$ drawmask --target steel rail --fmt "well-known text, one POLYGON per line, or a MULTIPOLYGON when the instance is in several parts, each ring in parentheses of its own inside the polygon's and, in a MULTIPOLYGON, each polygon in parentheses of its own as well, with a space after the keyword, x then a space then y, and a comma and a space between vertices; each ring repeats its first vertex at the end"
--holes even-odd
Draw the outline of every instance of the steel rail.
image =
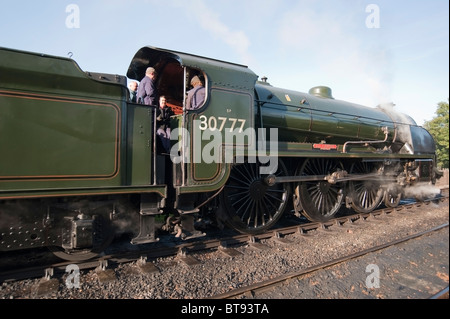
POLYGON ((255 293, 256 291, 267 290, 278 286, 286 281, 307 275, 317 271, 322 270, 335 265, 352 260, 365 255, 408 241, 445 228, 449 226, 449 222, 425 231, 415 234, 387 243, 380 245, 349 255, 331 260, 308 268, 283 275, 276 278, 233 290, 222 294, 216 295, 205 299, 228 299, 235 298, 250 293, 255 293))
POLYGON ((16 268, 11 271, 0 271, 0 282, 22 280, 32 278, 38 278, 44 276, 50 268, 55 273, 64 273, 67 266, 72 264, 76 264, 80 270, 93 269, 109 260, 112 264, 131 262, 136 261, 142 258, 146 260, 179 255, 182 252, 189 253, 199 251, 204 251, 210 249, 220 249, 225 247, 236 246, 266 239, 275 238, 297 233, 306 234, 312 230, 326 230, 333 226, 340 227, 347 223, 352 223, 359 220, 365 222, 371 219, 376 219, 396 212, 401 213, 423 205, 428 205, 432 202, 442 202, 448 200, 448 195, 435 199, 430 199, 423 202, 419 202, 404 204, 395 208, 384 208, 368 213, 358 213, 342 217, 338 217, 326 222, 308 222, 303 224, 276 228, 270 230, 265 233, 257 235, 241 234, 215 239, 202 240, 191 242, 184 242, 167 246, 162 242, 151 244, 144 249, 135 251, 121 252, 104 255, 98 257, 87 261, 78 262, 70 261, 62 261, 57 263, 25 268, 16 268))
POLYGON ((437 293, 429 298, 430 299, 449 299, 449 286, 447 286, 447 287, 437 293))

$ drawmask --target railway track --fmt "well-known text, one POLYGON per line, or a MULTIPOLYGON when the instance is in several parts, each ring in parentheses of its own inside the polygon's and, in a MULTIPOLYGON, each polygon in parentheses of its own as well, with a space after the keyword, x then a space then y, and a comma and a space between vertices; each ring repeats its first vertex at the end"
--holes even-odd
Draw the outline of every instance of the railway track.
MULTIPOLYGON (((391 247, 434 232, 449 227, 448 222, 432 229, 415 234, 381 245, 369 248, 362 251, 333 260, 322 263, 306 269, 289 273, 267 281, 261 282, 245 287, 233 290, 223 294, 218 295, 211 297, 214 299, 236 299, 248 297, 252 298, 259 295, 261 292, 265 292, 270 289, 275 289, 289 281, 295 279, 299 279, 305 276, 330 267, 347 262, 365 255, 391 247)), ((429 297, 435 299, 445 297, 445 290, 448 296, 448 287, 442 289, 442 291, 429 297)))
MULTIPOLYGON (((150 246, 138 251, 125 252, 104 255, 98 258, 89 261, 76 264, 77 269, 82 270, 97 269, 99 280, 107 281, 115 275, 112 266, 124 263, 136 262, 144 273, 159 272, 151 261, 161 257, 176 256, 177 260, 187 265, 195 265, 199 262, 192 257, 192 253, 203 251, 219 251, 230 256, 235 256, 239 254, 233 247, 238 247, 242 245, 247 245, 256 249, 260 249, 261 241, 272 238, 276 241, 283 243, 289 234, 299 234, 310 237, 312 233, 331 231, 335 229, 344 229, 350 227, 355 227, 359 224, 378 222, 395 214, 404 214, 417 207, 425 207, 434 203, 440 203, 448 200, 448 196, 419 203, 404 204, 396 208, 385 208, 366 214, 354 214, 340 217, 325 223, 307 223, 279 228, 261 235, 254 236, 242 235, 234 235, 229 237, 181 243, 174 245, 167 245, 163 244, 150 246)), ((52 292, 58 284, 63 275, 67 273, 67 270, 74 262, 58 262, 29 268, 16 269, 0 272, 0 282, 9 282, 32 278, 42 278, 41 295, 52 292)), ((261 290, 277 284, 275 278, 273 283, 262 283, 262 288, 253 287, 249 291, 261 290)), ((349 258, 356 258, 356 256, 347 256, 331 263, 344 262, 349 258)), ((325 264, 316 266, 318 269, 331 266, 325 264)), ((288 276, 299 276, 299 274, 292 274, 288 276)), ((366 254, 369 252, 361 252, 357 254, 366 254)), ((280 277, 280 283, 284 280, 280 277)), ((382 249, 378 247, 373 249, 382 249)), ((308 270, 313 271, 313 268, 308 270)))
MULTIPOLYGON (((179 244, 160 244, 150 245, 144 249, 115 253, 99 256, 88 261, 76 263, 79 269, 105 268, 108 263, 113 264, 129 262, 140 260, 144 261, 164 257, 177 255, 184 262, 189 263, 191 259, 189 253, 202 250, 217 249, 222 250, 225 254, 234 255, 232 246, 248 244, 254 247, 258 247, 261 240, 273 238, 278 241, 283 242, 284 237, 291 234, 298 233, 308 237, 312 231, 322 231, 326 232, 334 228, 346 227, 357 222, 372 222, 377 221, 386 216, 396 213, 404 213, 416 207, 423 207, 438 202, 448 201, 448 196, 437 199, 400 205, 398 208, 384 208, 368 213, 358 213, 336 218, 324 223, 312 222, 308 222, 298 225, 276 228, 263 234, 257 235, 253 235, 239 234, 224 238, 204 240, 199 240, 191 242, 183 242, 179 244)), ((0 272, 0 283, 9 280, 21 280, 31 278, 35 278, 43 276, 48 278, 51 274, 64 273, 68 265, 74 264, 74 261, 64 261, 27 268, 19 269, 15 267, 11 270, 0 272)))

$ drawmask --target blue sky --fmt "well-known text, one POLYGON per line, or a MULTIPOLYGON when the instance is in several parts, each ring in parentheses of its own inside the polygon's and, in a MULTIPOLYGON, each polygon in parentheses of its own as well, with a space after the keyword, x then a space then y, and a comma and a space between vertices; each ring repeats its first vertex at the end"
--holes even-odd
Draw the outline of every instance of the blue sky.
POLYGON ((267 76, 271 84, 277 87, 304 92, 317 85, 325 85, 332 88, 333 96, 337 99, 374 107, 379 104, 393 102, 397 111, 411 115, 419 125, 435 116, 437 103, 449 100, 449 4, 447 0, 258 0, 44 0, 36 1, 26 0, 4 1, 0 5, 0 46, 67 57, 69 51, 83 70, 125 75, 132 57, 138 49, 147 45, 176 50, 247 65, 260 77, 267 76), (79 28, 70 28, 66 22, 74 12, 65 10, 71 3, 79 8, 79 28))

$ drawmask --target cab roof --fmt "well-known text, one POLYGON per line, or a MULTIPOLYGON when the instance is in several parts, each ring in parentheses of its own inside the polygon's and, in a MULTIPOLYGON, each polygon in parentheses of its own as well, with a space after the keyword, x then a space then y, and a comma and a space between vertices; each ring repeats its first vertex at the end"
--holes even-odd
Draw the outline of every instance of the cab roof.
POLYGON ((158 71, 163 69, 168 62, 175 60, 183 67, 187 67, 197 69, 202 71, 207 75, 213 86, 230 86, 242 89, 253 90, 258 76, 245 65, 238 64, 200 56, 181 52, 164 49, 148 46, 138 50, 131 61, 127 74, 128 78, 140 81, 144 77, 146 68, 150 66, 154 67, 158 71))

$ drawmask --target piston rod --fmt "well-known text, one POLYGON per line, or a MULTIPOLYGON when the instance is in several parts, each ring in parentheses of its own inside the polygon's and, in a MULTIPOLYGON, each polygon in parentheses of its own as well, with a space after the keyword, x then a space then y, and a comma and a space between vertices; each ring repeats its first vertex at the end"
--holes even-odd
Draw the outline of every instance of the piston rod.
POLYGON ((274 175, 269 175, 266 177, 264 179, 267 185, 272 186, 278 183, 301 182, 322 181, 326 181, 333 184, 340 182, 356 180, 366 180, 370 179, 375 180, 381 179, 384 181, 388 181, 395 182, 397 179, 387 176, 389 177, 384 176, 379 173, 361 174, 349 174, 345 171, 338 171, 334 173, 327 175, 296 176, 283 176, 279 177, 274 175))

